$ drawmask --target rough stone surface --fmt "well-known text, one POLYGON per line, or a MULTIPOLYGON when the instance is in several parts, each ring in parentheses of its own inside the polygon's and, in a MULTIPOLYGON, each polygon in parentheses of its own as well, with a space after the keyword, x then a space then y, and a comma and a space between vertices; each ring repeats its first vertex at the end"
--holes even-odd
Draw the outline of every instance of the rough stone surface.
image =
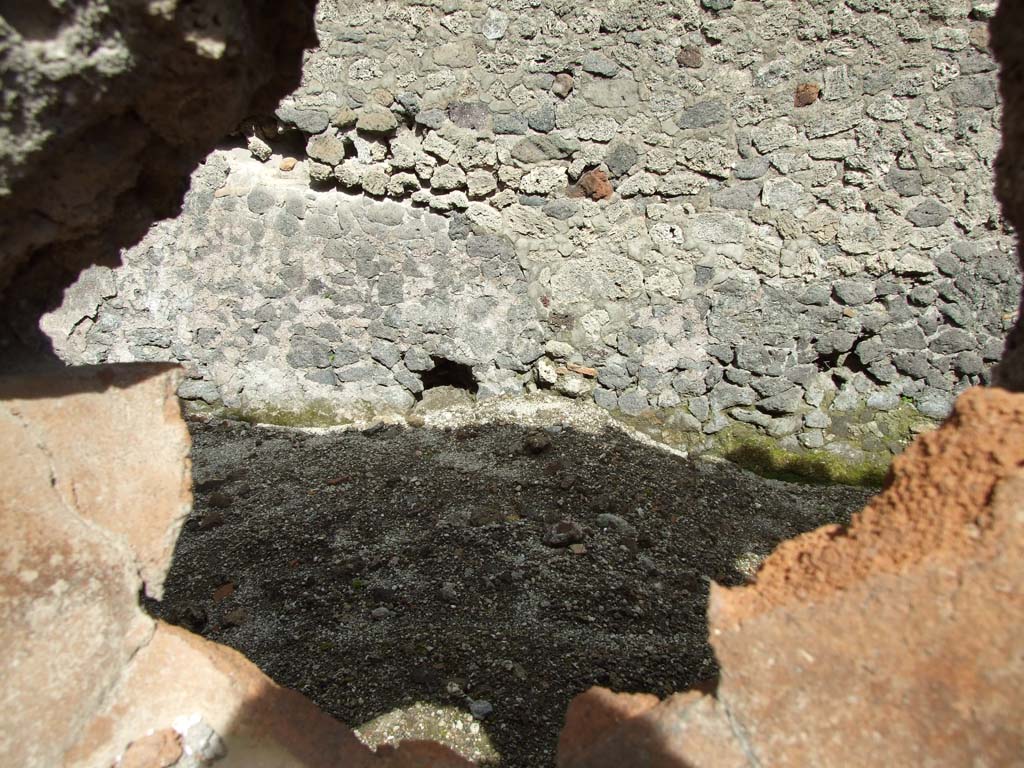
POLYGON ((212 643, 181 629, 157 622, 150 640, 129 663, 123 681, 69 755, 65 764, 74 768, 113 764, 121 750, 140 736, 161 728, 173 728, 184 741, 195 728, 208 729, 220 743, 215 758, 207 763, 230 768, 332 768, 341 764, 355 768, 414 768, 432 766, 443 768, 469 768, 473 765, 438 744, 410 741, 374 753, 350 730, 315 707, 309 700, 294 691, 279 687, 240 654, 224 646, 212 643))
POLYGON ((0 722, 0 756, 5 764, 29 766, 61 765, 130 658, 147 641, 152 622, 137 607, 137 594, 144 585, 149 594, 160 595, 179 529, 190 508, 189 440, 174 393, 181 376, 163 364, 80 369, 71 375, 0 379, 0 451, 5 470, 0 481, 5 556, 0 601, 0 634, 3 638, 4 715, 0 722))
POLYGON ((745 768, 750 765, 740 743, 732 731, 726 715, 714 699, 695 692, 674 695, 663 701, 650 694, 616 694, 606 689, 594 687, 573 700, 566 714, 566 722, 559 739, 557 768, 612 768, 623 765, 641 765, 653 768, 674 768, 697 764, 711 768, 745 768), (685 732, 685 740, 678 738, 681 730, 685 732), (691 762, 699 756, 699 763, 691 762))
MULTIPOLYGON (((232 150, 216 152, 194 176, 183 215, 122 254, 129 266, 72 290, 74 303, 43 320, 54 350, 67 361, 178 360, 229 408, 319 406, 338 413, 411 407, 421 384, 399 367, 336 362, 368 351, 375 338, 470 365, 485 394, 525 392, 536 380, 534 351, 552 339, 573 344, 586 367, 622 369, 610 391, 574 392, 617 408, 670 421, 718 383, 714 346, 778 350, 773 366, 815 365, 778 413, 772 400, 753 425, 768 435, 788 432, 792 417, 839 412, 844 418, 802 438, 830 451, 899 450, 907 438, 892 438, 873 404, 900 398, 893 424, 914 410, 931 418, 964 388, 987 382, 1020 293, 1012 249, 991 192, 990 170, 999 146, 994 63, 985 48, 985 23, 966 14, 936 15, 927 7, 864 3, 844 12, 753 3, 682 11, 641 0, 633 16, 616 8, 568 8, 552 0, 517 9, 458 0, 446 6, 351 7, 325 0, 316 9, 320 46, 307 57, 302 84, 277 111, 277 121, 334 150, 302 162, 286 174, 232 150), (319 338, 335 362, 286 355, 291 337, 319 338), (473 237, 501 237, 510 245, 497 260, 472 255, 473 237), (880 287, 859 299, 832 286, 849 279, 880 287), (951 362, 949 356, 986 349, 981 365, 951 362), (380 116, 385 134, 359 129, 366 116, 380 116), (430 57, 407 58, 413 48, 435 51, 430 57), (750 50, 773 50, 769 60, 753 59, 750 50), (841 397, 832 377, 849 382, 841 397), (857 354, 878 347, 869 364, 857 354)), ((751 418, 736 403, 692 424, 692 438, 751 418)), ((290 150, 270 126, 261 135, 277 155, 290 150)), ((777 376, 762 365, 746 371, 754 377, 777 376)))
POLYGON ((794 96, 794 106, 799 107, 805 107, 811 105, 819 98, 820 88, 816 83, 802 83, 797 86, 794 96))
POLYGON ((4 8, 4 22, 0 27, 0 68, 5 72, 5 103, 0 132, 0 229, 6 233, 0 255, 0 288, 21 268, 21 299, 58 305, 61 283, 92 262, 113 262, 119 248, 136 242, 153 219, 177 214, 181 200, 181 182, 207 152, 246 117, 271 111, 277 100, 298 84, 302 50, 315 42, 311 2, 220 3, 216 8, 177 2, 132 3, 90 0, 76 4, 16 3, 4 8), (44 284, 38 291, 28 289, 34 279, 44 284))
POLYGON ((609 181, 607 176, 603 171, 595 170, 585 174, 580 178, 579 187, 584 195, 594 200, 599 200, 607 198, 611 196, 613 192, 613 188, 609 181))

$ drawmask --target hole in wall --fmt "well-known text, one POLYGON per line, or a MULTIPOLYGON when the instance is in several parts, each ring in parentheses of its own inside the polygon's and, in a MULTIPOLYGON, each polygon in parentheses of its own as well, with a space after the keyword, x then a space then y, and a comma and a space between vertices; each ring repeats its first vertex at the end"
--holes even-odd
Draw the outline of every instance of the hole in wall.
POLYGON ((840 359, 845 354, 837 351, 832 352, 819 354, 815 360, 815 364, 820 372, 826 372, 831 371, 837 367, 841 367, 840 359))
POLYGON ((421 377, 424 391, 429 389, 446 386, 464 390, 476 395, 478 386, 470 366, 441 357, 432 357, 434 367, 430 370, 423 373, 421 377))

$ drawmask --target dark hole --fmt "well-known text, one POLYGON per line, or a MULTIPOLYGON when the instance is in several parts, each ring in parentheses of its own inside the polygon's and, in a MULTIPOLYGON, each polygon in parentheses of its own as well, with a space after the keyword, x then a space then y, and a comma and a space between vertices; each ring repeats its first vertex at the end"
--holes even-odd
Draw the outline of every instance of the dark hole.
POLYGON ((867 368, 856 354, 849 354, 844 361, 844 364, 847 369, 855 373, 860 372, 864 373, 870 377, 871 375, 867 368))
POLYGON ((435 387, 448 386, 463 389, 473 394, 477 392, 478 387, 470 366, 440 357, 432 357, 434 368, 422 374, 422 380, 424 391, 435 387))
POLYGON ((820 354, 815 361, 819 371, 826 372, 832 370, 840 365, 840 361, 839 359, 843 353, 837 352, 833 352, 829 353, 824 353, 820 354))

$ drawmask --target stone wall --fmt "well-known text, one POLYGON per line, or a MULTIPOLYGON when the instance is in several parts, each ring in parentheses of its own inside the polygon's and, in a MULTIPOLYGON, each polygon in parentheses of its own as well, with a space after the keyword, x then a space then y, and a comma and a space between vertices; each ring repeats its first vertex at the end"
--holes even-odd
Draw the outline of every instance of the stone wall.
POLYGON ((471 367, 479 398, 550 387, 634 417, 648 417, 697 443, 743 422, 797 447, 896 449, 923 417, 942 418, 958 391, 987 381, 1015 315, 1019 287, 1009 235, 990 189, 1000 113, 993 61, 987 49, 990 3, 966 0, 771 2, 712 0, 657 3, 472 2, 324 3, 318 9, 319 48, 308 54, 301 85, 272 118, 255 118, 244 126, 249 147, 216 151, 195 174, 182 217, 156 226, 115 271, 88 271, 43 326, 68 361, 180 360, 190 371, 181 396, 247 411, 316 410, 349 417, 411 407, 442 360, 471 367))
POLYGON ((202 5, 171 0, 84 0, 74 3, 47 1, 0 3, 0 70, 4 74, 0 108, 0 290, 12 282, 19 287, 0 305, 0 347, 6 372, 37 363, 48 346, 31 323, 46 309, 61 305, 61 291, 86 265, 118 263, 118 251, 139 241, 154 220, 179 214, 186 177, 224 134, 251 112, 276 108, 280 95, 295 88, 304 49, 315 42, 312 0, 282 3, 271 0, 220 0, 202 5))
MULTIPOLYGON (((880 762, 1011 763, 1021 754, 1021 602, 1022 395, 990 390, 965 395, 949 425, 898 461, 890 487, 849 530, 824 529, 788 546, 769 561, 756 584, 731 592, 715 588, 712 636, 725 667, 714 699, 692 692, 657 705, 648 696, 622 700, 596 691, 572 706, 559 764, 590 767, 645 759, 652 765, 876 765, 880 762)), ((136 606, 143 580, 156 591, 186 499, 187 443, 171 392, 178 375, 155 367, 106 368, 49 379, 5 380, 2 390, 0 452, 9 471, 0 476, 0 518, 7 546, 0 598, 6 670, 0 751, 7 763, 21 765, 88 765, 197 764, 220 758, 218 765, 458 765, 458 760, 422 743, 370 755, 342 728, 287 691, 278 689, 236 655, 143 618, 136 606)), ((1005 0, 996 25, 1008 109, 999 187, 1008 217, 1021 219, 1021 128, 1024 4, 1005 0)), ((110 274, 97 270, 71 292, 68 303, 85 307, 83 334, 101 313, 103 299, 127 297, 110 274)), ((1021 388, 1020 346, 1013 343, 1001 374, 1010 389, 1021 388)), ((6 4, 27 21, 52 19, 49 5, 6 4)), ((15 217, 14 239, 28 236, 39 220, 15 217)), ((92 116, 101 124, 110 105, 100 103, 92 116)), ((27 95, 23 79, 4 98, 27 95)), ((24 282, 16 281, 4 298, 21 295, 24 282)), ((157 68, 150 68, 139 84, 144 91, 157 68)), ((174 3, 153 3, 135 8, 169 9, 174 3)), ((19 128, 5 112, 3 130, 19 128)))

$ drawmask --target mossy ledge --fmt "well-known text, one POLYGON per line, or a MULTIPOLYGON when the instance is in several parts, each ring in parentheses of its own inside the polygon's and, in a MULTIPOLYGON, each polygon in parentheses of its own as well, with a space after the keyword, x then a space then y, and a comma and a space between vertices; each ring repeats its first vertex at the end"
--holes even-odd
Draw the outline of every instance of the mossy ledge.
POLYGON ((865 407, 836 415, 827 434, 827 446, 820 448, 804 448, 794 435, 770 436, 754 425, 735 421, 720 431, 708 435, 689 426, 692 420, 684 406, 664 412, 649 412, 636 417, 614 412, 617 419, 668 445, 686 450, 693 455, 707 455, 726 459, 761 476, 793 482, 879 487, 883 485, 893 458, 909 444, 915 435, 936 428, 938 422, 923 415, 911 404, 906 402, 891 411, 876 411, 865 407))
POLYGON ((795 482, 822 484, 840 484, 871 487, 882 487, 894 455, 888 451, 861 451, 859 456, 846 455, 823 449, 791 449, 784 447, 779 440, 768 436, 747 425, 735 424, 714 436, 714 446, 706 452, 719 456, 761 476, 795 482))

